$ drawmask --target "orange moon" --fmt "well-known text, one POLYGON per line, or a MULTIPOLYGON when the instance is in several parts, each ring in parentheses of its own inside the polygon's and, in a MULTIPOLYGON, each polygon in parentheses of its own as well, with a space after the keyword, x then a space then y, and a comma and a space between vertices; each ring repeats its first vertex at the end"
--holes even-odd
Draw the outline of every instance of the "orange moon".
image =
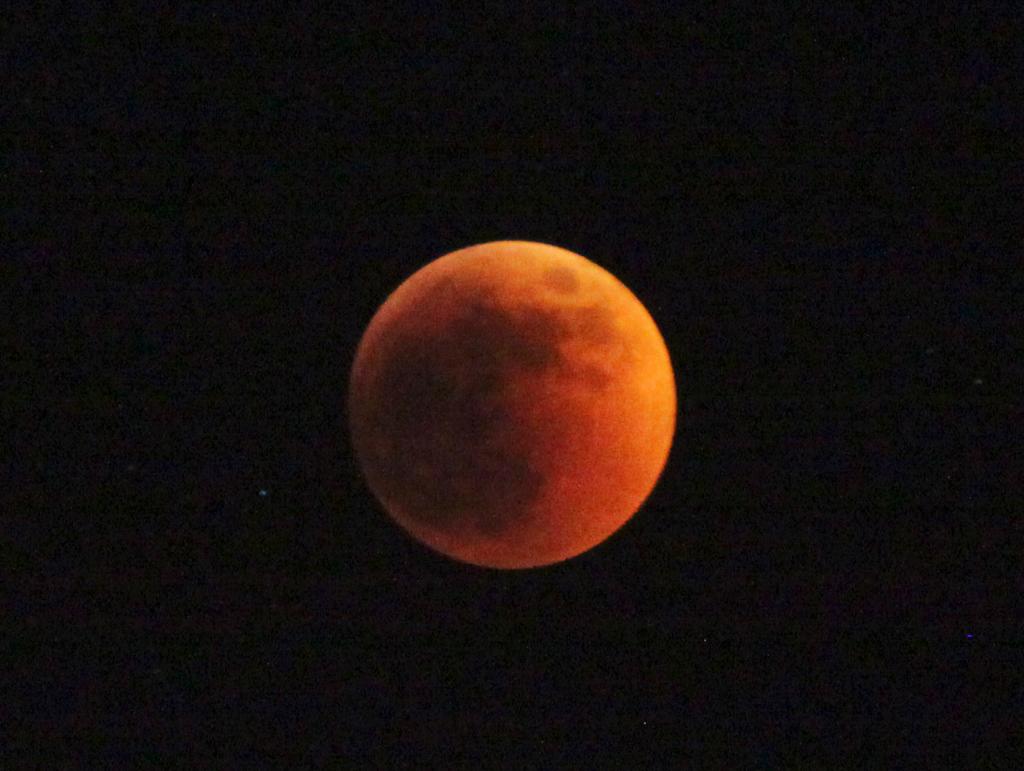
POLYGON ((456 560, 496 569, 530 568, 567 560, 601 543, 630 519, 651 493, 667 461, 676 423, 675 379, 667 347, 652 317, 638 299, 613 275, 580 255, 555 246, 525 241, 501 241, 471 246, 440 257, 414 273, 388 297, 371 320, 357 348, 349 382, 348 417, 354 452, 369 488, 394 521, 421 543, 456 560))

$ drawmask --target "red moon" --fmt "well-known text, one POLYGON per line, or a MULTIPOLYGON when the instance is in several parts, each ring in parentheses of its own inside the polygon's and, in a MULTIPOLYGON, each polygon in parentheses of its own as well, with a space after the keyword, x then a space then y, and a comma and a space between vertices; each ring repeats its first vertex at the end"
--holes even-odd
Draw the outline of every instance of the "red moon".
POLYGON ((667 461, 676 423, 675 379, 667 347, 653 319, 639 300, 613 275, 580 255, 555 246, 525 241, 501 241, 471 246, 440 257, 413 274, 388 297, 371 320, 357 348, 349 382, 348 417, 354 451, 369 488, 394 521, 421 543, 456 560, 481 566, 508 569, 537 567, 569 559, 601 543, 630 519, 651 493, 667 461))

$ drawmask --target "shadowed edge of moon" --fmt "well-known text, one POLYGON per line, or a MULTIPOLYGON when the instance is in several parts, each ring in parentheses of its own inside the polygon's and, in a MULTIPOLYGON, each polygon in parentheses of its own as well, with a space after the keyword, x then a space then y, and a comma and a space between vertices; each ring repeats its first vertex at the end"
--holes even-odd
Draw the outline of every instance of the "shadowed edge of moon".
MULTIPOLYGON (((605 389, 613 376, 602 365, 570 359, 562 349, 568 339, 583 343, 586 348, 616 349, 624 346, 611 311, 601 305, 571 306, 502 305, 495 297, 473 297, 445 328, 432 334, 422 333, 411 318, 398 318, 383 333, 379 348, 368 355, 382 358, 376 376, 352 395, 354 442, 371 486, 412 520, 443 532, 464 532, 468 529, 493 538, 523 524, 546 485, 546 471, 536 457, 542 443, 512 411, 508 395, 525 372, 575 379, 586 389, 605 389)), ((565 290, 577 280, 568 273, 553 280, 565 290)))

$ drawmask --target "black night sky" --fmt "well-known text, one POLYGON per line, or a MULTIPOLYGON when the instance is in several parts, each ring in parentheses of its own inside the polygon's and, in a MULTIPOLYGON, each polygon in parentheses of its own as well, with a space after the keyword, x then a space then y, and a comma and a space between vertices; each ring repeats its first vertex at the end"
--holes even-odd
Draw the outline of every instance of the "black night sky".
POLYGON ((8 50, 7 232, 14 237, 4 303, 16 327, 6 397, 16 445, 3 546, 14 589, 5 661, 14 662, 16 709, 5 751, 65 766, 166 762, 367 767, 654 768, 832 767, 855 760, 890 768, 904 758, 980 761, 1019 725, 1022 691, 993 673, 1021 648, 1012 632, 1021 585, 1021 449, 1022 299, 1019 227, 1022 163, 1008 149, 1021 134, 1019 16, 983 12, 845 13, 805 3, 773 11, 490 11, 445 17, 426 7, 404 14, 300 3, 264 16, 219 5, 157 4, 145 14, 11 12, 17 38, 8 50), (580 558, 546 569, 500 573, 451 562, 414 543, 385 517, 363 483, 349 447, 343 401, 359 335, 388 293, 424 263, 462 246, 498 239, 539 240, 572 249, 612 271, 642 300, 661 327, 676 368, 680 413, 672 457, 648 504, 614 537, 580 558))

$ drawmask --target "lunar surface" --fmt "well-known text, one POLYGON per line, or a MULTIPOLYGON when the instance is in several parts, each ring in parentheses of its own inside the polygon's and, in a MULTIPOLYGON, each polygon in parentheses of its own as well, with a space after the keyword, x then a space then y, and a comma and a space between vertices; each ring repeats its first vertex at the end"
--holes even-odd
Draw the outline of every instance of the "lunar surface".
POLYGON ((581 256, 554 246, 520 240, 479 244, 440 257, 413 274, 389 296, 371 320, 357 348, 349 385, 348 418, 354 451, 370 490, 397 524, 426 546, 460 561, 495 568, 534 568, 571 558, 601 543, 633 516, 651 492, 666 463, 677 419, 675 381, 669 355, 655 322, 637 298, 610 273, 581 256))

